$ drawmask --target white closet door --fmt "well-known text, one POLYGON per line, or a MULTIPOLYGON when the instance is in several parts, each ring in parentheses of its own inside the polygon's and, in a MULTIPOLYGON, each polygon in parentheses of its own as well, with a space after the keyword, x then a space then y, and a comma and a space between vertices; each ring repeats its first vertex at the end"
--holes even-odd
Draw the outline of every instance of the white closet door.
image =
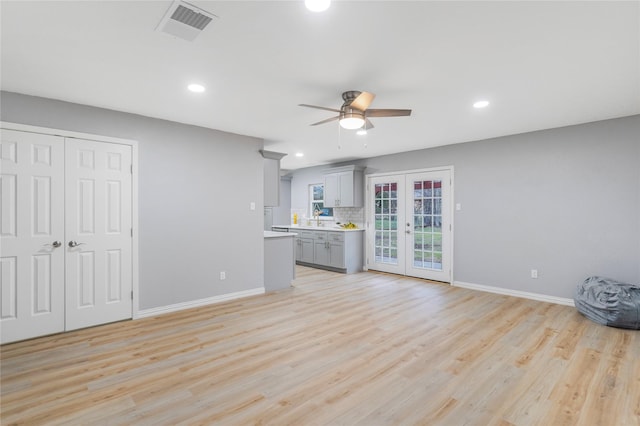
POLYGON ((4 343, 64 331, 64 217, 64 139, 60 137, 1 129, 1 171, 0 240, 1 244, 0 275, 0 341, 4 343))
POLYGON ((126 319, 132 317, 132 230, 132 148, 128 145, 98 142, 78 139, 66 139, 66 272, 66 329, 71 330, 126 319))

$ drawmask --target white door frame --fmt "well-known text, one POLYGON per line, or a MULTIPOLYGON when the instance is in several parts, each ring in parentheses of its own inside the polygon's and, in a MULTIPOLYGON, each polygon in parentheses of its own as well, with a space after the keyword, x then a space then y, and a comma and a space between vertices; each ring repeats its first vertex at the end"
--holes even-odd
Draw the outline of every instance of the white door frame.
POLYGON ((138 142, 134 140, 125 139, 85 133, 20 124, 0 121, 0 128, 19 131, 59 136, 67 138, 72 138, 89 140, 99 142, 106 142, 131 146, 132 152, 132 226, 133 230, 132 241, 132 287, 133 291, 132 310, 132 318, 135 319, 139 317, 139 263, 138 240, 139 233, 138 214, 138 142))
POLYGON ((454 232, 455 228, 454 223, 454 201, 455 197, 454 190, 454 165, 435 167, 429 168, 392 171, 380 173, 366 174, 365 213, 365 254, 366 254, 364 270, 368 270, 369 261, 374 255, 371 248, 373 245, 372 238, 374 238, 372 228, 374 221, 371 215, 372 208, 371 183, 372 178, 419 173, 443 171, 449 171, 451 182, 451 187, 449 207, 451 214, 450 220, 451 228, 451 243, 447 254, 449 255, 451 271, 450 284, 454 283, 454 276, 455 272, 454 265, 454 232))

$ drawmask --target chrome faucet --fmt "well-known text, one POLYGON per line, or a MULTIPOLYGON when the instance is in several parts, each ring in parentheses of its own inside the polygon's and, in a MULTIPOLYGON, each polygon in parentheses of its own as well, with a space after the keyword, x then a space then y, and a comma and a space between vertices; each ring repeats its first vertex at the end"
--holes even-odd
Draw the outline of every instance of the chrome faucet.
POLYGON ((317 209, 316 209, 313 214, 315 219, 316 219, 316 226, 320 227, 320 218, 319 220, 320 215, 320 211, 317 209))

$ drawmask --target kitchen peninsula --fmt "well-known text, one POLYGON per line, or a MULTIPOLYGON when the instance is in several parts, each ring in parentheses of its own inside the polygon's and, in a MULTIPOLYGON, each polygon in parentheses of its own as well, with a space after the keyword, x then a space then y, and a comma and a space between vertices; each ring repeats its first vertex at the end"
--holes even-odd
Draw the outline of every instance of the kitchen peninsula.
MULTIPOLYGON (((353 273, 362 271, 364 263, 364 229, 347 229, 335 227, 284 225, 279 225, 272 228, 296 234, 295 243, 296 254, 295 259, 297 264, 325 269, 343 273, 353 273)), ((285 236, 287 232, 279 232, 285 236)))
POLYGON ((268 231, 264 231, 264 284, 266 292, 289 288, 295 277, 295 241, 296 233, 288 233, 268 231))

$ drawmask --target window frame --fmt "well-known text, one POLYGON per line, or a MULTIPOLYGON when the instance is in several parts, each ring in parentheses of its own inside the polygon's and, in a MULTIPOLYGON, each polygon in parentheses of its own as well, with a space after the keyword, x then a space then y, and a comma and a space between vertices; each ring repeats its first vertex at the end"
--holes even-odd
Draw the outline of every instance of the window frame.
POLYGON ((334 209, 331 207, 324 207, 325 202, 324 197, 324 183, 313 183, 309 185, 308 197, 309 197, 308 201, 309 217, 314 219, 314 204, 322 203, 322 210, 327 210, 329 214, 327 215, 320 215, 319 220, 334 220, 334 209), (322 194, 323 198, 320 200, 314 200, 314 190, 317 186, 322 187, 322 194))

